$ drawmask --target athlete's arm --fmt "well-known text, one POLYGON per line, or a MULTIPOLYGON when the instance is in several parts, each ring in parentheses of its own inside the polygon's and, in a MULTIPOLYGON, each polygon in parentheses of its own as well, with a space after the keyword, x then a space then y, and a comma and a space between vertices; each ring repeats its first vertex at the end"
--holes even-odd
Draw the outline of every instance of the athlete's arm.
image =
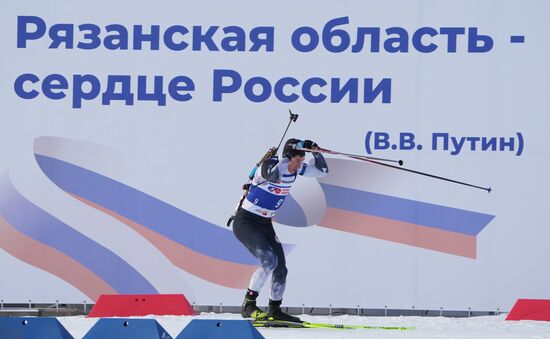
MULTIPOLYGON (((299 174, 308 177, 320 177, 324 176, 328 174, 328 166, 325 159, 321 153, 317 152, 311 152, 314 158, 309 161, 308 164, 304 164, 302 169, 299 174)), ((315 150, 319 146, 314 142, 310 140, 304 140, 304 148, 311 149, 315 150)))
POLYGON ((265 180, 269 181, 270 182, 275 182, 279 180, 280 173, 277 165, 279 164, 279 160, 277 156, 275 156, 264 161, 261 166, 261 177, 265 180))

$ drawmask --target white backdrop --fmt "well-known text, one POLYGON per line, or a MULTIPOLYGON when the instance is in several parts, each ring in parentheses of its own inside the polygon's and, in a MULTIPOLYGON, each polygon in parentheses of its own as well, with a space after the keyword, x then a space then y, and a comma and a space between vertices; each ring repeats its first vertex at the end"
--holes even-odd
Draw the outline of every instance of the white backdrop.
MULTIPOLYGON (((547 241, 550 235, 546 214, 549 109, 548 22, 549 4, 545 1, 339 1, 280 1, 275 4, 253 1, 236 3, 133 2, 8 1, 1 4, 2 59, 0 146, 0 235, 1 299, 5 302, 92 302, 99 293, 184 293, 192 303, 207 305, 239 305, 253 264, 224 225, 240 196, 239 189, 251 168, 267 148, 276 145, 287 122, 288 108, 301 115, 287 136, 316 140, 324 148, 365 155, 365 137, 369 131, 389 134, 394 141, 400 133, 413 133, 422 150, 375 150, 373 155, 404 160, 406 167, 494 188, 492 193, 353 160, 329 159, 330 175, 321 181, 303 178, 293 190, 292 200, 276 228, 280 239, 287 245, 288 281, 285 303, 290 306, 457 309, 508 310, 517 298, 550 298, 550 275, 544 265, 550 253, 547 241), (339 26, 357 41, 357 27, 378 27, 382 30, 380 52, 369 52, 370 41, 360 53, 327 51, 321 42, 311 53, 298 52, 291 43, 292 33, 301 26, 313 27, 320 35, 329 20, 348 16, 349 24, 339 26), (77 26, 85 23, 102 27, 118 23, 131 31, 133 26, 160 25, 160 49, 152 50, 146 42, 142 50, 129 49, 113 51, 101 46, 87 51, 76 46, 83 38, 77 26), (286 104, 273 95, 258 104, 245 96, 243 89, 223 96, 221 101, 213 101, 213 70, 235 70, 246 80, 260 75, 273 84, 283 77, 297 78, 302 85, 283 91, 301 96, 294 102, 286 104), (108 75, 131 75, 134 100, 132 106, 118 100, 103 105, 100 97, 82 101, 82 108, 72 108, 72 75, 89 73, 101 80, 101 93, 105 92, 108 75), (423 36, 423 44, 437 43, 438 50, 421 54, 411 43, 414 32, 423 27, 474 27, 494 40, 493 48, 483 53, 468 53, 468 33, 457 37, 457 53, 447 52, 447 36, 423 36), (357 104, 345 96, 340 102, 330 103, 331 78, 347 79, 391 79, 391 102, 383 103, 381 94, 371 103, 364 103, 361 84, 357 104), (221 50, 170 50, 163 43, 162 32, 175 25, 203 27, 220 26, 213 39, 221 50), (221 49, 224 27, 239 26, 248 34, 256 27, 274 27, 273 51, 248 51, 252 42, 246 38, 247 51, 233 52, 221 49), (473 151, 468 140, 457 155, 432 144, 433 133, 447 133, 459 140, 463 137, 498 138, 497 150, 483 149, 480 141, 473 151), (46 35, 17 49, 18 16, 37 16, 46 22, 46 35), (137 99, 137 76, 146 75, 150 93, 154 76, 163 76, 167 105, 137 99), (50 48, 49 29, 56 24, 70 24, 75 29, 75 48, 50 48), (176 101, 167 94, 167 83, 179 74, 191 78, 196 86, 189 101, 176 101), (408 32, 408 53, 390 53, 384 49, 385 29, 400 26, 408 32), (65 98, 56 101, 44 96, 41 79, 57 73, 69 80, 65 98), (299 92, 304 81, 315 76, 326 80, 330 85, 312 88, 313 94, 324 93, 329 98, 319 103, 310 102, 299 92), (24 83, 24 91, 38 90, 38 97, 24 100, 14 89, 21 74, 35 74, 40 81, 24 83), (510 43, 511 36, 524 35, 525 43, 510 43), (514 149, 499 140, 514 138, 514 149), (469 218, 477 219, 477 230, 472 232, 469 218), (519 134, 522 138, 522 152, 518 156, 519 134)), ((192 34, 174 35, 174 41, 192 42, 192 34)), ((268 300, 264 289, 260 301, 268 300)))

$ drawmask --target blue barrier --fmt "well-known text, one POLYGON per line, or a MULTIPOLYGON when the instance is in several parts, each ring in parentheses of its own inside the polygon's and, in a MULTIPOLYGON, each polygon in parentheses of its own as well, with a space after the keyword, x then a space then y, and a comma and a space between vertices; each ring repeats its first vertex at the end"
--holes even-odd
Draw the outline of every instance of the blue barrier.
POLYGON ((264 338, 250 322, 245 320, 210 320, 194 319, 188 324, 176 338, 177 339, 225 339, 229 338, 248 339, 262 339, 264 338))
POLYGON ((155 339, 173 339, 160 324, 156 320, 152 319, 105 318, 103 318, 98 320, 96 324, 95 324, 82 339, 155 339))
POLYGON ((45 318, 25 317, 2 317, 0 320, 0 338, 5 339, 42 339, 46 338, 51 339, 73 339, 73 337, 56 318, 44 317, 45 318))

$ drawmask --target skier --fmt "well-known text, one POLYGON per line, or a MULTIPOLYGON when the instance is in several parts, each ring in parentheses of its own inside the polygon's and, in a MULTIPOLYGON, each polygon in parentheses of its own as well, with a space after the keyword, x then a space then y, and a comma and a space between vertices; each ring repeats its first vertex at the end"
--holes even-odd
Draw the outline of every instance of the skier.
POLYGON ((271 157, 262 163, 261 170, 256 172, 250 184, 249 192, 235 216, 233 223, 233 231, 238 240, 261 262, 261 266, 253 274, 242 305, 241 315, 245 318, 252 318, 258 320, 278 320, 296 322, 301 322, 301 320, 282 311, 280 307, 285 289, 287 272, 285 257, 282 246, 274 231, 271 219, 283 203, 298 175, 310 177, 324 177, 328 172, 327 164, 322 154, 317 152, 312 152, 313 158, 307 164, 303 162, 305 157, 305 152, 295 148, 318 149, 318 145, 310 140, 288 139, 285 144, 283 150, 283 158, 280 162, 275 153, 276 149, 272 149, 271 157), (271 274, 271 289, 268 312, 264 312, 256 306, 256 302, 259 292, 271 274))

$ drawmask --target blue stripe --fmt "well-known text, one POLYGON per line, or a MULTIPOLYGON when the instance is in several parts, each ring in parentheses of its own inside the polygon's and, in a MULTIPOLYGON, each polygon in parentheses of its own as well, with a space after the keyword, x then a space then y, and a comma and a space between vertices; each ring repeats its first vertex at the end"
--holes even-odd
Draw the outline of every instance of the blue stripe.
MULTIPOLYGON (((271 182, 267 183, 272 186, 274 186, 280 188, 284 188, 288 189, 292 187, 292 185, 285 185, 275 184, 271 182)), ((254 185, 254 187, 262 187, 262 185, 254 185)))
POLYGON ((456 232, 469 235, 476 235, 496 216, 427 203, 347 188, 326 184, 320 184, 326 196, 327 207, 335 208, 395 220, 456 232))
POLYGON ((510 42, 513 43, 524 43, 525 39, 525 36, 521 35, 523 36, 511 36, 510 38, 510 42))
POLYGON ((68 192, 73 193, 119 214, 185 246, 197 252, 219 259, 249 265, 257 265, 257 261, 234 236, 231 231, 207 222, 144 193, 107 177, 63 161, 42 155, 35 154, 38 164, 49 178, 62 189, 68 192))
POLYGON ((97 275, 119 293, 159 293, 156 289, 138 272, 126 262, 108 249, 82 234, 44 211, 23 197, 13 186, 5 174, 1 179, 2 200, 0 198, 0 212, 6 220, 20 232, 63 253, 78 262, 97 275))

